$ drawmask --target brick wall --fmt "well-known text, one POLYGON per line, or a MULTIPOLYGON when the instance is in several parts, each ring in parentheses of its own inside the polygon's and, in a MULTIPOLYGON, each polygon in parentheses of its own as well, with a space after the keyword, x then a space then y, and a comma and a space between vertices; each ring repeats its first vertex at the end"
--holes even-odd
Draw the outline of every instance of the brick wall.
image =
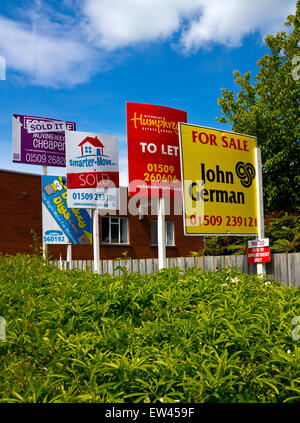
MULTIPOLYGON (((34 229, 41 243, 42 226, 41 197, 41 176, 13 171, 0 170, 0 190, 1 194, 0 221, 0 250, 1 254, 33 253, 33 241, 31 230, 34 229)), ((121 256, 122 252, 127 251, 129 256, 133 258, 156 258, 158 253, 157 247, 151 247, 151 220, 156 219, 157 216, 144 215, 143 220, 139 220, 138 216, 128 215, 121 211, 120 215, 128 217, 129 221, 129 245, 100 245, 100 258, 105 259, 115 259, 121 256)), ((184 236, 183 229, 182 215, 171 214, 165 218, 175 222, 175 247, 167 247, 167 257, 184 257, 189 256, 191 251, 196 251, 203 248, 203 237, 190 237, 184 236)), ((72 245, 72 259, 77 260, 93 260, 93 251, 92 246, 78 245, 72 245)), ((66 246, 49 245, 49 252, 52 257, 58 259, 61 255, 62 259, 66 259, 66 246)), ((169 210, 173 210, 173 201, 169 210)), ((124 190, 122 197, 124 199, 124 190)), ((99 221, 100 231, 101 226, 99 221)))

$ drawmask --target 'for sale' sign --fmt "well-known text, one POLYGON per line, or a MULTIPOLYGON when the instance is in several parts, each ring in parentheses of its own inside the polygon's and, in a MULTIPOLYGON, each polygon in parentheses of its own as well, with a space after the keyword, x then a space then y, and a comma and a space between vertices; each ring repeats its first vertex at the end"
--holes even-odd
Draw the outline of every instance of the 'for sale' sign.
POLYGON ((256 141, 255 137, 221 130, 183 123, 179 123, 179 128, 183 185, 184 219, 185 235, 246 235, 258 233, 257 209, 257 173, 255 157, 256 141))

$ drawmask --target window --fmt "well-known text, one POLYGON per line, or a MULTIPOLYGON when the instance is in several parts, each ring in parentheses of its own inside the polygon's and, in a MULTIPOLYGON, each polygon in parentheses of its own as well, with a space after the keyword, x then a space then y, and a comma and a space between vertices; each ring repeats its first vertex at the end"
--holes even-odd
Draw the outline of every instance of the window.
MULTIPOLYGON (((175 245, 174 228, 174 222, 169 221, 165 221, 166 241, 166 246, 173 246, 175 245)), ((152 220, 151 223, 151 242, 153 246, 159 245, 158 244, 157 223, 157 220, 152 220)))
POLYGON ((87 146, 85 146, 85 153, 87 154, 91 154, 92 152, 92 148, 87 146))
POLYGON ((128 244, 129 240, 128 233, 128 218, 112 217, 102 217, 101 224, 101 229, 102 241, 103 243, 118 244, 128 244))

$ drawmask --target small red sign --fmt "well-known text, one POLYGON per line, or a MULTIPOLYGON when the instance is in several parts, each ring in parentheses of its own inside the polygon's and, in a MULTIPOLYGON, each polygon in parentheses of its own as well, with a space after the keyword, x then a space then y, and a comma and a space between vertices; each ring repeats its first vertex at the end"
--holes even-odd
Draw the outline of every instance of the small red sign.
POLYGON ((256 248, 248 248, 247 253, 247 259, 248 263, 258 263, 271 262, 270 249, 269 247, 258 247, 256 248))
POLYGON ((119 172, 83 172, 79 173, 71 173, 67 175, 68 189, 83 188, 103 188, 108 187, 115 188, 119 187, 119 172))
POLYGON ((160 106, 136 103, 127 103, 127 125, 128 157, 129 179, 129 195, 132 196, 138 193, 141 196, 159 196, 182 197, 179 139, 178 130, 178 122, 187 122, 187 112, 171 108, 160 106))

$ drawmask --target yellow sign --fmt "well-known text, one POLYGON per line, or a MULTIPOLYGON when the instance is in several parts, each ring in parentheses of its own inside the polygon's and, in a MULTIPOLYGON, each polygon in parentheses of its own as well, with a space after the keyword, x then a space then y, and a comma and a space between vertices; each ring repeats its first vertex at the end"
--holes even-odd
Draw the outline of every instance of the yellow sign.
POLYGON ((183 189, 184 213, 184 226, 186 235, 252 235, 258 233, 257 222, 257 190, 256 181, 257 175, 255 161, 256 137, 183 123, 179 123, 179 127, 183 189))

